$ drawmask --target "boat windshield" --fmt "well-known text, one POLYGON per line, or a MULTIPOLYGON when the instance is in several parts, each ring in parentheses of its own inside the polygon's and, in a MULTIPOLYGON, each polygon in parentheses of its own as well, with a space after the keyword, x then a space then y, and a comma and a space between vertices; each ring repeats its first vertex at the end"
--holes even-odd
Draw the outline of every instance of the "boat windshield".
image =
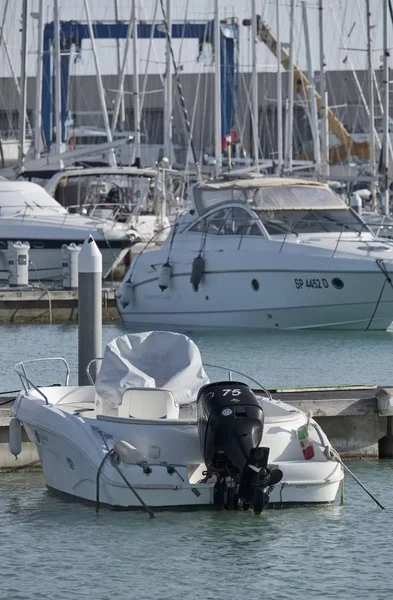
POLYGON ((83 205, 89 206, 106 204, 127 206, 130 211, 138 209, 142 213, 151 211, 151 206, 154 200, 152 193, 152 178, 146 177, 117 175, 106 172, 101 175, 91 175, 85 174, 82 169, 80 173, 71 175, 66 172, 59 181, 54 193, 55 197, 63 206, 72 207, 83 205))
POLYGON ((296 234, 305 233, 341 233, 346 231, 350 231, 358 233, 370 231, 366 224, 359 218, 357 214, 350 210, 336 209, 328 210, 256 210, 257 214, 270 235, 282 235, 283 231, 296 234))

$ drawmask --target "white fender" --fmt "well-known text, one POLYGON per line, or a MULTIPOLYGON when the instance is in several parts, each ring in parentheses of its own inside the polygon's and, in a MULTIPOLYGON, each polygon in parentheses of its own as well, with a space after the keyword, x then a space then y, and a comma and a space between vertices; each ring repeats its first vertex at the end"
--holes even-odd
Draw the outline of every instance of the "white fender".
POLYGON ((168 262, 163 265, 162 265, 158 284, 161 291, 163 291, 167 289, 170 285, 171 278, 172 274, 172 267, 168 262))
POLYGON ((116 297, 118 301, 123 308, 126 308, 130 303, 132 298, 133 292, 133 286, 131 282, 123 282, 119 287, 116 293, 116 297))
POLYGON ((119 455, 121 461, 126 464, 134 464, 142 462, 147 459, 133 446, 125 441, 121 440, 114 443, 114 448, 115 452, 119 455))
POLYGON ((10 452, 16 457, 21 453, 22 445, 22 427, 21 422, 15 417, 11 419, 9 426, 9 444, 10 452))

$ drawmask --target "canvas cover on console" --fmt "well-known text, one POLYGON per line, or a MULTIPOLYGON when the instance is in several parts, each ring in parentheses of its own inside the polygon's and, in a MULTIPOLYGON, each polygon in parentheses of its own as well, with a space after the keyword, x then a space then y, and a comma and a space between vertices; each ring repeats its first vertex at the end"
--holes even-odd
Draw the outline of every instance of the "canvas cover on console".
POLYGON ((141 333, 129 334, 114 339, 106 346, 100 370, 96 379, 96 393, 109 404, 116 406, 120 404, 123 391, 127 388, 138 387, 154 387, 166 389, 172 391, 176 401, 179 405, 188 404, 195 402, 199 389, 209 381, 203 368, 201 356, 198 348, 193 341, 183 334, 161 331, 153 331, 141 333))

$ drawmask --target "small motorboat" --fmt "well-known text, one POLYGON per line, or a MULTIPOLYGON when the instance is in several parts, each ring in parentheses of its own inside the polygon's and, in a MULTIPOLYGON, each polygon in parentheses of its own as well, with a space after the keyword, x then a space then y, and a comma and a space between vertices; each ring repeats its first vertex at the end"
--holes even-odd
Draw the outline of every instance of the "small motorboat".
POLYGON ((79 499, 119 508, 144 508, 150 512, 155 508, 193 508, 250 509, 258 514, 268 506, 277 508, 306 505, 322 505, 334 503, 343 474, 339 457, 333 451, 325 434, 311 416, 272 397, 268 390, 256 382, 250 386, 243 381, 233 381, 231 370, 223 381, 210 381, 205 371, 214 365, 203 365, 199 349, 187 336, 173 332, 154 331, 117 337, 106 346, 101 362, 93 361, 88 366, 90 386, 68 386, 69 366, 63 358, 49 359, 62 361, 66 370, 65 384, 40 388, 31 379, 28 368, 40 358, 15 365, 24 387, 14 403, 10 434, 10 450, 17 457, 21 447, 21 426, 25 429, 30 440, 36 445, 48 489, 79 499))

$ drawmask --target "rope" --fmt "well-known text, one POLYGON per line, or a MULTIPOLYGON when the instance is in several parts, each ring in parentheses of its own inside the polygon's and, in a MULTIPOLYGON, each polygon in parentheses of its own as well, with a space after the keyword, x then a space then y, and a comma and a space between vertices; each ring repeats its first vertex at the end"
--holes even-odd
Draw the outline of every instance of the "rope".
POLYGON ((356 482, 373 500, 381 509, 386 509, 377 499, 360 481, 354 474, 343 462, 337 451, 333 448, 331 446, 327 453, 327 458, 331 460, 335 459, 343 468, 356 482))
POLYGON ((384 263, 382 259, 377 259, 376 262, 377 265, 385 277, 385 279, 378 298, 377 302, 370 320, 367 326, 365 331, 368 331, 374 318, 379 306, 385 287, 386 283, 389 283, 393 290, 393 284, 388 272, 384 263))
MULTIPOLYGON (((341 458, 338 452, 330 445, 326 446, 324 441, 318 424, 313 421, 311 423, 317 433, 320 440, 323 447, 324 445, 324 454, 328 460, 334 460, 338 462, 342 467, 358 484, 374 501, 381 509, 385 508, 377 499, 360 481, 353 473, 344 463, 341 458)), ((342 479, 340 485, 340 502, 343 506, 344 502, 344 479, 342 479)))
MULTIPOLYGON (((0 406, 2 406, 8 404, 12 402, 14 402, 15 398, 16 397, 11 397, 13 398, 10 398, 2 402, 0 402, 0 406)), ((17 393, 21 392, 20 391, 16 392, 17 393)))
POLYGON ((169 263, 170 257, 172 250, 173 245, 176 232, 178 226, 178 222, 175 222, 173 229, 173 231, 170 243, 167 260, 167 263, 169 263))
POLYGON ((201 179, 201 172, 194 145, 192 138, 191 126, 187 110, 178 68, 174 54, 165 10, 163 0, 160 0, 161 7, 164 20, 165 32, 171 55, 178 92, 180 102, 183 113, 183 116, 187 132, 189 138, 189 142, 193 157, 199 182, 201 179))
POLYGON ((99 485, 100 475, 105 462, 110 455, 110 451, 105 454, 105 455, 101 462, 97 471, 96 478, 96 513, 97 515, 99 511, 100 497, 100 490, 99 485))
POLYGON ((383 260, 381 259, 377 259, 376 262, 377 265, 385 276, 387 281, 391 286, 393 288, 392 280, 390 277, 385 264, 383 260))
POLYGON ((368 331, 371 324, 373 320, 379 306, 385 287, 386 283, 386 279, 385 279, 380 292, 377 302, 372 315, 368 324, 365 330, 366 331, 368 331))
MULTIPOLYGON (((115 462, 111 462, 116 470, 128 487, 136 497, 151 518, 155 517, 154 513, 141 497, 131 485, 123 474, 118 466, 115 462)), ((96 480, 96 515, 99 512, 100 494, 99 482, 102 469, 108 457, 115 455, 115 451, 111 448, 105 455, 101 462, 97 471, 96 480)))

